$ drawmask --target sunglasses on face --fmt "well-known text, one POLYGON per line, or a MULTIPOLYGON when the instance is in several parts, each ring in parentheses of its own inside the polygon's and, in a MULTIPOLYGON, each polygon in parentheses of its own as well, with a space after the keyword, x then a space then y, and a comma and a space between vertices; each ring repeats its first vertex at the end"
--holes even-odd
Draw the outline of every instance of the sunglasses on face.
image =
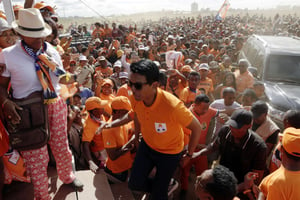
POLYGON ((148 83, 144 83, 138 82, 134 83, 130 81, 129 82, 129 87, 131 87, 132 89, 133 85, 136 90, 140 90, 144 87, 142 86, 148 83))

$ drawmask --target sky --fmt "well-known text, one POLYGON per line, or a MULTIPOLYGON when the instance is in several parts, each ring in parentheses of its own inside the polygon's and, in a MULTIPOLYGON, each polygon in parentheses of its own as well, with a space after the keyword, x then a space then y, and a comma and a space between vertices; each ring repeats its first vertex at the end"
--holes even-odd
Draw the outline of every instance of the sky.
MULTIPOLYGON (((149 0, 83 0, 43 0, 48 4, 56 7, 56 11, 60 17, 77 16, 81 16, 88 17, 101 15, 104 16, 117 15, 138 13, 152 11, 172 10, 185 11, 191 11, 191 4, 194 2, 198 3, 198 8, 209 8, 212 10, 218 10, 222 4, 224 0, 149 0)), ((300 0, 229 0, 231 8, 246 8, 250 9, 265 8, 274 8, 279 5, 300 5, 300 0)), ((12 0, 12 4, 23 4, 24 0, 12 0)))

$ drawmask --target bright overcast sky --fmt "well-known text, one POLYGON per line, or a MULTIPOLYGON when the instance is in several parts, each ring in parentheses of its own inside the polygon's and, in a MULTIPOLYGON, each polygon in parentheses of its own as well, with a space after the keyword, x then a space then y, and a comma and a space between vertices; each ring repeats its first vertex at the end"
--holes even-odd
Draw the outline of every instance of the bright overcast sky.
MULTIPOLYGON (((58 15, 62 17, 67 16, 84 16, 88 17, 97 15, 94 11, 88 8, 88 6, 96 10, 99 14, 104 16, 137 13, 151 11, 172 10, 187 11, 191 11, 191 4, 194 2, 198 3, 198 8, 209 8, 213 10, 218 10, 222 4, 224 0, 45 0, 43 1, 51 5, 56 5, 58 15)), ((262 8, 273 8, 279 5, 300 5, 300 0, 229 0, 232 8, 247 8, 251 9, 262 8)), ((12 0, 13 4, 23 4, 24 0, 12 0)))

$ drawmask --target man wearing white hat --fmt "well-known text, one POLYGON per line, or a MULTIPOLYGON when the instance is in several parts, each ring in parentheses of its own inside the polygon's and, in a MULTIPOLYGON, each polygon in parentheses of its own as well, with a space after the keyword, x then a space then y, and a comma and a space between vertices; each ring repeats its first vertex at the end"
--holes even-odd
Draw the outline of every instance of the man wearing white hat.
POLYGON ((93 71, 88 65, 88 61, 86 56, 82 55, 80 55, 79 58, 79 66, 76 70, 75 73, 78 75, 77 80, 78 84, 90 89, 92 88, 92 75, 93 71))
MULTIPOLYGON (((0 102, 6 116, 12 124, 16 124, 20 123, 21 119, 17 112, 21 108, 8 98, 7 89, 9 81, 13 90, 12 98, 19 99, 25 98, 34 92, 42 91, 44 95, 44 99, 48 105, 48 118, 51 137, 48 142, 55 158, 59 178, 66 184, 70 184, 76 188, 82 188, 83 184, 77 179, 72 171, 72 156, 68 146, 67 133, 67 108, 63 99, 59 97, 60 88, 58 83, 59 77, 64 71, 58 52, 48 43, 44 41, 46 36, 48 36, 52 31, 49 25, 45 24, 39 10, 34 8, 29 8, 19 10, 19 20, 13 21, 12 26, 15 31, 19 33, 21 40, 14 45, 3 50, 0 55, 0 63, 5 63, 6 67, 5 71, 0 77, 0 102), (46 60, 42 57, 46 55, 56 62, 50 62, 46 63, 46 60), (47 69, 43 71, 43 67, 47 69)), ((47 149, 47 144, 42 147, 32 150, 20 151, 24 159, 34 187, 34 193, 35 199, 50 199, 48 192, 48 188, 47 167, 49 159, 47 149)))

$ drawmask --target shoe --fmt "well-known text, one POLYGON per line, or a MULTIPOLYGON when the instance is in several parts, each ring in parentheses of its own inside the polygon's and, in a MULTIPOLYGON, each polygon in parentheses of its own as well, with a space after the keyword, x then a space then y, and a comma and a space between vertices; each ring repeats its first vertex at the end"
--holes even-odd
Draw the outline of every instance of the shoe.
POLYGON ((79 190, 83 189, 84 184, 83 186, 83 184, 79 179, 75 178, 72 183, 68 184, 74 188, 74 189, 79 190))
POLYGON ((176 180, 172 178, 169 184, 168 191, 168 196, 171 196, 173 192, 177 189, 179 185, 177 181, 176 180))

